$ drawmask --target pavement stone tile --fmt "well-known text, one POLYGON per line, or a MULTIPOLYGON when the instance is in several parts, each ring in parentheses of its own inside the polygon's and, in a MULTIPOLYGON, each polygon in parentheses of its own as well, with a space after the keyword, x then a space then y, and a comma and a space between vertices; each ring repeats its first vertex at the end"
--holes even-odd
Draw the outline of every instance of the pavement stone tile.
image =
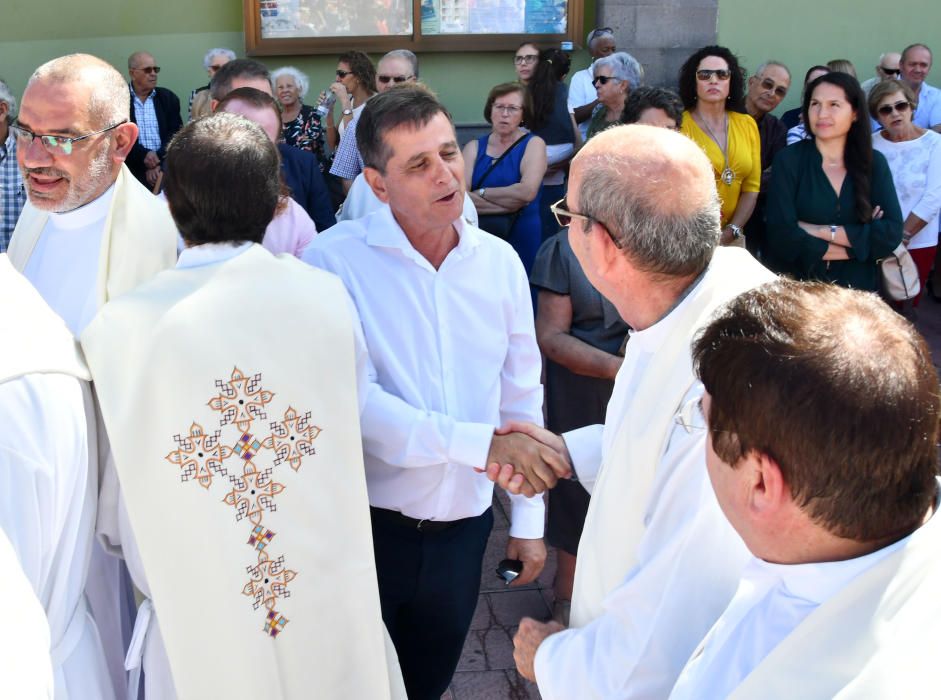
POLYGON ((545 620, 551 612, 540 590, 521 588, 517 590, 509 589, 505 591, 489 594, 489 602, 493 613, 492 618, 495 624, 505 627, 513 627, 518 626, 520 620, 524 615, 539 620, 545 620))
POLYGON ((535 685, 523 679, 514 671, 499 671, 456 673, 451 688, 453 700, 539 700, 540 696, 535 685))

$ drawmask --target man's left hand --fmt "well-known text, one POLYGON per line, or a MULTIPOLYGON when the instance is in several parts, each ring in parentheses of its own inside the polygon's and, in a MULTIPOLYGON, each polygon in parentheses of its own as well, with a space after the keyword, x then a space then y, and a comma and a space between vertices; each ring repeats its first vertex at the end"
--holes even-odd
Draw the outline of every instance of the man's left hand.
POLYGON ((543 539, 523 539, 510 537, 507 546, 506 554, 507 558, 520 560, 523 564, 523 572, 509 585, 520 586, 532 582, 540 573, 544 566, 547 555, 546 547, 543 539))
POLYGON ((544 624, 531 618, 526 617, 521 620, 519 628, 513 640, 514 648, 514 659, 516 663, 518 672, 524 677, 532 682, 536 682, 534 670, 534 661, 536 653, 540 645, 549 635, 565 630, 564 626, 554 620, 544 624))
POLYGON ((145 175, 145 179, 148 185, 152 188, 156 183, 158 178, 161 171, 159 167, 146 170, 145 175))
POLYGON ((159 168, 160 160, 158 154, 154 151, 148 151, 143 161, 146 168, 149 169, 159 168))

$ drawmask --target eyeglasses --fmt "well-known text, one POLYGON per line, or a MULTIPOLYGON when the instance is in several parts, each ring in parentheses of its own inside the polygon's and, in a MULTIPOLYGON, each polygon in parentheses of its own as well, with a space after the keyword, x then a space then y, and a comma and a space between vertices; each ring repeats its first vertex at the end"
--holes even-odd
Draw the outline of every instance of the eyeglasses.
POLYGON ((538 54, 533 54, 529 55, 516 55, 514 58, 514 63, 518 65, 528 64, 532 64, 537 62, 539 58, 538 54))
POLYGON ((614 81, 621 82, 621 79, 615 77, 609 76, 596 76, 592 81, 592 85, 597 88, 600 82, 601 85, 606 85, 610 81, 614 81))
POLYGON ((119 122, 98 131, 76 137, 70 137, 51 135, 44 135, 36 134, 24 128, 18 124, 13 124, 9 126, 13 132, 19 144, 27 148, 37 137, 47 152, 51 154, 60 153, 65 156, 71 155, 74 143, 84 140, 96 135, 105 133, 129 121, 125 119, 119 122))
POLYGON ((389 83, 391 81, 396 84, 400 84, 405 82, 413 78, 413 75, 404 76, 400 76, 378 75, 377 79, 380 83, 385 84, 389 83))
POLYGON ((351 75, 353 73, 350 71, 346 71, 338 69, 335 71, 337 78, 341 79, 344 79, 347 75, 351 75))
POLYGON ((901 73, 900 69, 894 69, 885 67, 880 65, 879 70, 883 73, 887 75, 892 75, 897 76, 901 73))
POLYGON ((569 210, 566 198, 563 198, 550 206, 550 210, 554 215, 559 226, 563 228, 569 226, 573 219, 580 219, 585 221, 598 223, 604 226, 614 244, 618 249, 623 248, 621 244, 614 236, 604 223, 586 214, 577 213, 569 210))
POLYGON ((889 116, 894 110, 902 114, 909 111, 912 105, 907 101, 900 101, 893 104, 888 104, 880 106, 877 110, 877 113, 882 116, 889 116))
POLYGON ((787 88, 783 85, 776 84, 771 78, 764 78, 761 82, 761 87, 765 90, 772 90, 778 96, 784 98, 787 93, 787 88))
POLYGON ((695 431, 707 431, 709 428, 706 418, 703 412, 701 396, 698 396, 685 403, 674 418, 674 422, 684 428, 687 433, 691 434, 695 431))
POLYGON ((696 75, 697 79, 704 82, 710 80, 714 76, 718 78, 721 81, 729 80, 731 75, 731 71, 727 69, 701 69, 696 71, 696 75))
POLYGON ((491 109, 495 111, 499 110, 505 114, 512 115, 522 111, 522 107, 514 105, 493 104, 491 109))
POLYGON ((149 74, 153 73, 158 75, 162 69, 158 66, 150 66, 146 67, 135 68, 131 70, 141 71, 149 74))

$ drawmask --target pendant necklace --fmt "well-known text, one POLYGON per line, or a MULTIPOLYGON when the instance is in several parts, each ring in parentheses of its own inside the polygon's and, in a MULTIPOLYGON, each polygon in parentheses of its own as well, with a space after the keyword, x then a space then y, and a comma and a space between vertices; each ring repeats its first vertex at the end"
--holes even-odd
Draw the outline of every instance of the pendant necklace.
MULTIPOLYGON (((724 168, 721 173, 720 178, 725 185, 730 186, 734 181, 735 176, 729 164, 728 153, 729 129, 729 121, 727 113, 725 116, 726 134, 726 149, 721 149, 724 159, 724 168)), ((704 119, 701 119, 702 125, 718 147, 720 143, 704 119)))

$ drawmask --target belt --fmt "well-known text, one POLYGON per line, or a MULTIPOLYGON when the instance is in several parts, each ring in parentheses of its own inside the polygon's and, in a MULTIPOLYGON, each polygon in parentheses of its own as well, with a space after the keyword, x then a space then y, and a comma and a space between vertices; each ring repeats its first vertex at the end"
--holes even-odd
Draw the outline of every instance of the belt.
POLYGON ((370 511, 373 521, 390 524, 424 533, 432 533, 444 531, 471 519, 467 518, 451 521, 438 521, 426 519, 414 519, 397 511, 370 506, 370 511))

